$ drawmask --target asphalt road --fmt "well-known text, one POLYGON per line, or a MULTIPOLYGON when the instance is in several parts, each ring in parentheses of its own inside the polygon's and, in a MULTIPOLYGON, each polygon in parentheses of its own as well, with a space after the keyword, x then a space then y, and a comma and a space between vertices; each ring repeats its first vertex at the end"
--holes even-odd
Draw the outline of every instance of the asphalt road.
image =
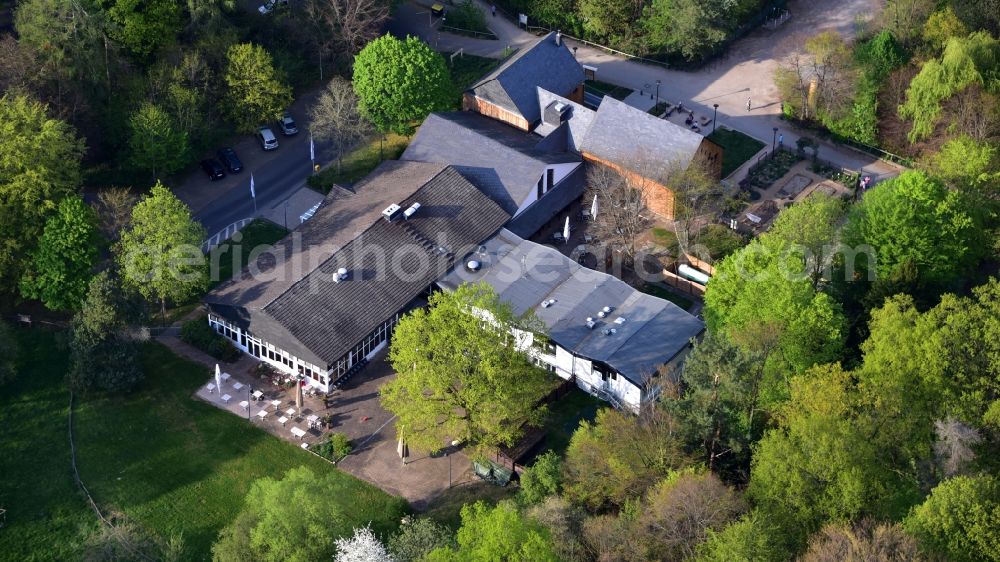
MULTIPOLYGON (((191 208, 195 219, 203 224, 209 236, 242 219, 261 215, 265 210, 275 207, 304 185, 306 180, 312 173, 309 151, 308 110, 320 92, 316 91, 302 96, 294 102, 289 111, 301 132, 291 137, 282 136, 276 123, 270 126, 280 142, 276 150, 264 152, 255 136, 243 136, 232 146, 245 166, 238 174, 229 174, 223 179, 211 183, 199 168, 174 189, 175 194, 191 208), (256 208, 250 194, 250 174, 255 178, 256 208)), ((321 164, 332 160, 329 144, 316 142, 316 161, 321 164)))

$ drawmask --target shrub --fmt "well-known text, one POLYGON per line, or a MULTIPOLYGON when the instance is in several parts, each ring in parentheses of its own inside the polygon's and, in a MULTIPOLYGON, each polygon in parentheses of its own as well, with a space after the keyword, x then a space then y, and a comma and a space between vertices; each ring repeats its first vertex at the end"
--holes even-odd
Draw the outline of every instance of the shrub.
POLYGON ((242 354, 228 340, 214 331, 208 324, 204 316, 185 322, 181 327, 181 340, 217 359, 227 362, 236 362, 242 354))
POLYGON ((483 11, 470 0, 462 0, 447 12, 446 23, 449 27, 486 33, 490 32, 483 11))
POLYGON ((548 496, 558 494, 562 485, 561 468, 561 461, 558 455, 551 450, 538 457, 533 465, 522 473, 520 483, 521 487, 520 494, 521 500, 527 504, 539 503, 548 496))
POLYGON ((327 441, 321 443, 314 449, 317 454, 335 462, 339 461, 348 455, 353 450, 348 437, 344 434, 337 432, 331 433, 327 441))

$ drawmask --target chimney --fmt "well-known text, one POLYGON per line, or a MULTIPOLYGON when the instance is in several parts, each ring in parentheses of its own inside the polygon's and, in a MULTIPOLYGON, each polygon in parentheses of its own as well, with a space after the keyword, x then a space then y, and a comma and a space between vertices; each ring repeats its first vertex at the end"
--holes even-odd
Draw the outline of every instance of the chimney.
POLYGON ((555 43, 557 46, 561 45, 561 35, 562 37, 561 31, 557 31, 555 38, 555 43))
POLYGON ((333 274, 333 281, 338 283, 347 280, 348 276, 348 270, 345 268, 340 268, 333 274))

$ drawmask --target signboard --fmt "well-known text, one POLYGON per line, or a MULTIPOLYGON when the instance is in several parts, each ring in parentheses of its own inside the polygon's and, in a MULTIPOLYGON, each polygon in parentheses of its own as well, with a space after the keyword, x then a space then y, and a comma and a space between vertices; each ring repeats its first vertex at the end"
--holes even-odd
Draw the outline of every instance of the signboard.
POLYGON ((529 24, 528 23, 527 15, 522 13, 518 15, 518 20, 520 25, 524 25, 525 27, 529 24))

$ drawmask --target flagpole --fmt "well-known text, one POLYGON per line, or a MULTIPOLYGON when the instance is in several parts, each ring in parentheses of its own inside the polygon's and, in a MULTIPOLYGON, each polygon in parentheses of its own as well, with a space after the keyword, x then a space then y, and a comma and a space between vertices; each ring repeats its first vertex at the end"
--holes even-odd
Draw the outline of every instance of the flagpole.
POLYGON ((254 179, 252 173, 250 175, 250 191, 254 206, 254 212, 256 215, 257 211, 256 196, 255 197, 254 179))

